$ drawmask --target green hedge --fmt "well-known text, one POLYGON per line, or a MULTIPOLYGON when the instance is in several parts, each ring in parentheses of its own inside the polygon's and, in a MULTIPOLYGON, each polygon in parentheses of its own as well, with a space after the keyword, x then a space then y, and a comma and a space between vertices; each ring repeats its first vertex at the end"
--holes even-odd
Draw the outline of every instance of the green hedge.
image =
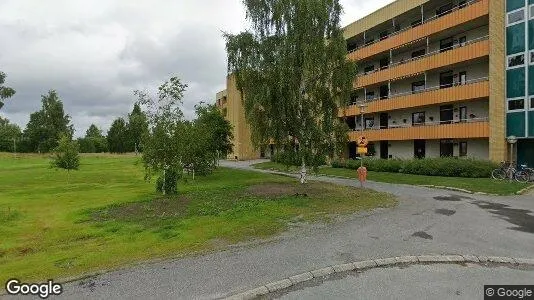
MULTIPOLYGON (((277 153, 271 157, 271 161, 274 162, 279 163, 290 166, 302 166, 302 154, 299 152, 287 151, 283 151, 277 153)), ((313 161, 306 163, 311 166, 314 165, 319 166, 326 165, 326 157, 317 156, 313 156, 313 161)))
MULTIPOLYGON (((385 160, 379 159, 364 159, 364 164, 369 171, 397 173, 420 175, 453 177, 476 178, 487 178, 491 176, 492 170, 499 167, 498 164, 489 161, 470 159, 444 158, 427 158, 423 159, 404 160, 398 159, 385 160)), ((337 168, 343 168, 356 169, 360 167, 360 160, 349 160, 347 161, 336 161, 332 163, 332 167, 337 168)))

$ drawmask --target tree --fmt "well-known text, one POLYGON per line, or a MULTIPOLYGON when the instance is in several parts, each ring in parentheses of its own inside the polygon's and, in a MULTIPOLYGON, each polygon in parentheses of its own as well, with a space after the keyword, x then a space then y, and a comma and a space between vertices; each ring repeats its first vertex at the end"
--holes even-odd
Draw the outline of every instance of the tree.
POLYGON ((128 133, 127 124, 123 118, 119 118, 114 120, 108 132, 107 137, 107 141, 108 147, 110 152, 115 153, 127 153, 128 133))
POLYGON ((145 178, 150 179, 154 173, 162 172, 157 188, 164 194, 169 194, 176 193, 177 180, 182 172, 183 168, 181 157, 183 146, 180 134, 180 129, 183 122, 183 114, 181 108, 184 93, 188 85, 182 83, 177 77, 172 77, 170 80, 161 85, 158 89, 157 99, 153 99, 147 92, 138 90, 133 93, 139 98, 138 103, 147 108, 147 115, 150 126, 150 130, 146 137, 146 141, 143 150, 143 160, 145 168, 145 178))
POLYGON ((339 134, 334 134, 338 118, 338 107, 347 105, 356 71, 356 64, 347 59, 347 49, 340 23, 341 6, 338 0, 273 0, 269 1, 243 0, 252 29, 237 35, 225 34, 228 57, 228 71, 235 76, 238 89, 242 92, 246 119, 251 125, 253 145, 257 148, 267 145, 272 138, 279 150, 296 141, 301 155, 303 173, 305 178, 306 163, 320 161, 312 157, 327 155, 339 134))
POLYGON ((24 132, 24 136, 28 139, 29 150, 35 152, 48 152, 57 147, 59 139, 63 134, 72 137, 74 131, 73 127, 70 123, 70 116, 66 115, 63 108, 63 104, 55 90, 51 90, 47 95, 42 95, 42 106, 40 111, 35 112, 30 115, 30 119, 24 132))
POLYGON ((128 145, 129 151, 136 151, 134 152, 142 151, 142 141, 144 137, 148 134, 148 122, 146 114, 142 112, 140 105, 136 103, 132 111, 128 116, 128 134, 129 140, 128 145))
POLYGON ((102 153, 108 150, 106 137, 103 136, 102 131, 95 124, 91 124, 89 128, 87 129, 86 134, 84 138, 79 138, 78 143, 80 148, 80 152, 85 153, 102 153))
POLYGON ((226 120, 218 108, 214 105, 205 105, 202 103, 195 106, 197 118, 195 122, 196 125, 204 128, 206 133, 208 135, 207 146, 208 150, 216 154, 214 156, 217 160, 221 157, 226 157, 227 154, 232 151, 233 144, 232 143, 233 136, 231 123, 226 120))
POLYGON ((16 152, 17 148, 16 144, 18 143, 22 135, 20 127, 18 125, 10 123, 8 119, 3 119, 5 118, 0 117, 0 152, 16 152))
POLYGON ((5 79, 7 76, 5 73, 1 72, 0 73, 0 110, 4 105, 4 100, 10 98, 16 94, 15 90, 9 87, 4 86, 5 80, 5 79))
POLYGON ((80 163, 79 151, 79 147, 76 141, 72 141, 71 137, 65 134, 60 137, 57 147, 54 150, 54 156, 50 165, 54 168, 67 170, 67 182, 69 179, 69 175, 71 170, 78 170, 80 163))

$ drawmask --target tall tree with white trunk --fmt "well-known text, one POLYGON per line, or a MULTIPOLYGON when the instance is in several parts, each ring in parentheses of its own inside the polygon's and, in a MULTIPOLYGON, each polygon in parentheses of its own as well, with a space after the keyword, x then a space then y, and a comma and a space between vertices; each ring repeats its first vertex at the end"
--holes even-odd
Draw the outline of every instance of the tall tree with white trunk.
POLYGON ((269 144, 273 140, 278 149, 293 148, 297 144, 301 157, 304 183, 307 166, 316 164, 315 156, 325 156, 338 146, 343 135, 335 132, 339 127, 338 108, 347 104, 356 72, 356 63, 348 60, 346 43, 340 24, 341 6, 338 0, 243 0, 250 23, 250 29, 236 35, 225 34, 229 73, 235 75, 238 89, 242 92, 246 118, 252 129, 252 140, 256 148, 269 144))

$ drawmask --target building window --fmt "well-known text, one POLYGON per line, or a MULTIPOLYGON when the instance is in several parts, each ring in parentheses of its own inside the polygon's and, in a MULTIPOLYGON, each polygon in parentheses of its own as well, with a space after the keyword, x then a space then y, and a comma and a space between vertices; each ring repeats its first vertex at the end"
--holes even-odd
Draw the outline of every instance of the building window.
POLYGON ((366 96, 366 100, 373 100, 375 97, 375 92, 367 92, 366 96))
POLYGON ((533 110, 534 110, 534 97, 532 98, 530 98, 530 109, 533 110))
POLYGON ((366 67, 365 66, 364 72, 367 73, 374 71, 375 69, 374 65, 370 65, 366 67))
POLYGON ((425 112, 417 112, 412 114, 412 126, 420 126, 425 124, 425 112))
POLYGON ((416 93, 421 92, 425 90, 425 81, 420 81, 412 83, 412 93, 416 93))
POLYGON ((529 54, 530 59, 529 62, 530 64, 534 64, 534 51, 530 51, 529 54))
POLYGON ((426 53, 426 49, 422 49, 417 51, 412 52, 412 53, 411 57, 413 58, 417 58, 425 55, 426 53))
POLYGON ((374 123, 374 118, 365 118, 365 129, 370 129, 374 128, 375 122, 374 123))
POLYGON ((529 18, 532 19, 534 18, 534 5, 530 5, 529 8, 529 18))
POLYGON ((462 47, 466 45, 467 40, 466 36, 462 36, 464 37, 460 37, 458 41, 459 45, 462 47))
POLYGON ((464 157, 467 156, 467 142, 460 142, 459 145, 459 155, 460 157, 464 157))
POLYGON ((508 68, 512 68, 522 66, 525 64, 525 58, 524 54, 520 54, 516 55, 508 56, 508 68))
POLYGON ((461 108, 460 106, 460 121, 462 122, 466 122, 467 120, 467 108, 466 106, 462 106, 461 108))
POLYGON ((525 102, 523 98, 519 99, 509 99, 508 102, 508 111, 512 111, 523 110, 525 109, 525 102))
POLYGON ((356 104, 358 101, 359 97, 357 93, 356 92, 352 92, 354 93, 351 93, 350 98, 352 104, 356 104))
POLYGON ((507 18, 507 22, 508 26, 521 22, 523 22, 525 19, 525 11, 522 7, 521 9, 508 13, 507 18))

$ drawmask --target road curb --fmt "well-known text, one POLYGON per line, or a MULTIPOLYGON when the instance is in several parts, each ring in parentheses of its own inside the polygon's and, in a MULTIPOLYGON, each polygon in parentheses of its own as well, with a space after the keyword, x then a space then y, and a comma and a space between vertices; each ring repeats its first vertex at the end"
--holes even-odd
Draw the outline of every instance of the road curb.
POLYGON ((534 184, 531 185, 521 190, 516 193, 518 195, 524 195, 531 191, 532 190, 534 190, 534 184))
POLYGON ((486 263, 512 265, 534 266, 534 259, 490 256, 460 255, 423 255, 419 256, 404 256, 370 260, 360 261, 344 264, 335 265, 311 271, 296 275, 277 281, 266 284, 226 298, 228 300, 243 300, 254 299, 272 293, 279 292, 297 284, 301 284, 319 278, 325 278, 332 275, 354 271, 365 271, 377 268, 385 268, 400 265, 413 265, 446 264, 471 263, 483 264, 486 263))

